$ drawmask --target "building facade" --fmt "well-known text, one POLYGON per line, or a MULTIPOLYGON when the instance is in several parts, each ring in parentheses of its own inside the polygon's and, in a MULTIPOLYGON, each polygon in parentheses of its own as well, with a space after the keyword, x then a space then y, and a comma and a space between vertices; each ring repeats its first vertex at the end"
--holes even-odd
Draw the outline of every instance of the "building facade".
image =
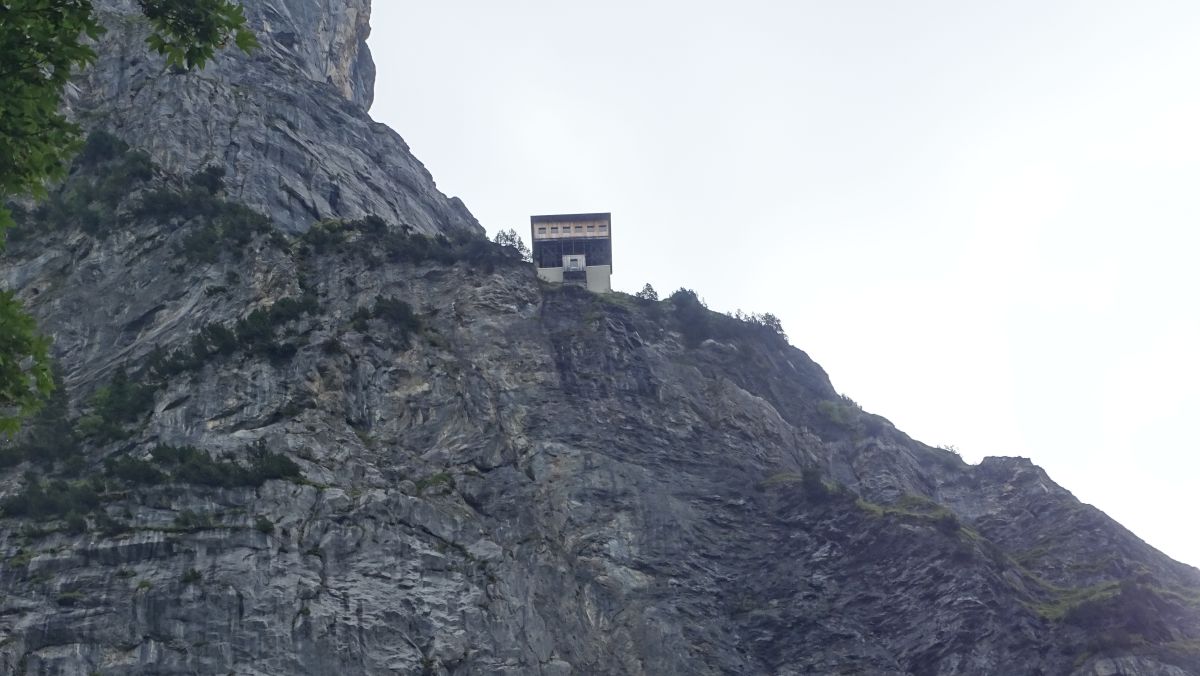
POLYGON ((549 282, 582 286, 593 292, 606 293, 611 291, 612 256, 611 237, 611 213, 588 213, 582 214, 544 215, 531 217, 532 256, 540 278, 549 282))

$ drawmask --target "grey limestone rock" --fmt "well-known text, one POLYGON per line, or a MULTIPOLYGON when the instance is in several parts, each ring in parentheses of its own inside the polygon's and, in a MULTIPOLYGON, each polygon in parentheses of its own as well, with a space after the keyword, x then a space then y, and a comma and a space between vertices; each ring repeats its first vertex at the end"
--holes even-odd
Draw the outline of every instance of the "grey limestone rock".
POLYGON ((249 55, 226 48, 203 71, 188 73, 169 71, 160 57, 149 54, 142 43, 148 29, 131 0, 99 0, 95 3, 108 30, 98 41, 99 61, 79 76, 68 98, 70 110, 88 128, 103 128, 144 149, 167 168, 183 175, 210 165, 225 168, 231 196, 270 215, 285 231, 302 232, 319 219, 378 216, 425 233, 451 232, 482 233, 482 229, 460 201, 440 194, 430 175, 395 132, 371 120, 367 111, 373 97, 374 65, 365 41, 369 33, 369 0, 260 0, 244 3, 248 20, 261 41, 261 49, 249 55))
MULTIPOLYGON (((915 440, 837 395, 821 366, 771 332, 711 312, 698 327, 678 305, 541 285, 531 268, 485 242, 462 206, 442 196, 397 136, 367 118, 371 70, 364 48, 367 0, 253 0, 246 5, 267 46, 254 57, 229 56, 200 75, 169 75, 144 54, 128 2, 102 1, 111 29, 98 68, 83 76, 71 102, 78 117, 148 149, 160 167, 127 187, 105 228, 68 209, 19 229, 0 265, 0 281, 23 299, 51 337, 69 401, 41 427, 76 431, 70 452, 43 444, 32 457, 0 452, 0 672, 46 676, 159 674, 714 675, 864 674, 874 676, 1198 676, 1200 666, 1200 571, 1171 560, 1061 487, 1028 459, 992 457, 975 466, 915 440), (269 213, 274 227, 208 243, 205 217, 143 207, 156 191, 182 191, 189 174, 213 161, 228 170, 225 198, 269 213), (61 502, 30 507, 29 471, 61 502), (376 225, 312 227, 313 221, 379 215, 376 225), (433 238, 404 237, 401 226, 458 240, 452 256, 433 238)), ((80 166, 64 189, 109 170, 80 166)))

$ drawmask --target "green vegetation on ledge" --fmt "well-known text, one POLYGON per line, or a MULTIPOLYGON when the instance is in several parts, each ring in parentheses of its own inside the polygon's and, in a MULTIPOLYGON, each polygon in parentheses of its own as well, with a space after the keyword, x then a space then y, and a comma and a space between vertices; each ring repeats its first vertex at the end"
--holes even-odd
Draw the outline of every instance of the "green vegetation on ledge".
POLYGON ((478 267, 489 273, 498 265, 515 265, 523 263, 521 254, 517 249, 490 241, 485 238, 463 234, 451 239, 442 234, 432 237, 413 232, 410 226, 389 227, 385 221, 375 216, 351 221, 327 220, 314 225, 299 239, 304 251, 311 255, 326 255, 337 254, 358 256, 372 268, 385 264, 435 262, 450 265, 461 261, 478 267))
POLYGON ((709 310, 694 291, 681 288, 668 297, 667 302, 674 308, 674 317, 687 345, 691 347, 697 347, 706 340, 725 340, 760 337, 786 341, 787 337, 777 317, 770 313, 758 314, 746 314, 739 311, 733 316, 723 314, 709 310))

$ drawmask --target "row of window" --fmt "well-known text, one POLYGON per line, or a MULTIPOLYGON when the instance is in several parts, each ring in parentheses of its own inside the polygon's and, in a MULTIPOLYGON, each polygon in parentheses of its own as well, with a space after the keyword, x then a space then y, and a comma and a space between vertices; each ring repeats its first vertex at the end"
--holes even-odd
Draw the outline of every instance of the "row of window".
MULTIPOLYGON (((590 234, 596 234, 597 226, 600 232, 607 232, 608 224, 588 224, 586 227, 586 232, 590 234)), ((574 233, 585 233, 585 225, 574 225, 574 233)), ((537 234, 542 235, 547 234, 547 226, 542 225, 537 227, 537 234)), ((549 232, 552 234, 559 234, 560 230, 559 226, 549 226, 549 232)), ((571 233, 571 226, 562 226, 562 233, 571 233)))

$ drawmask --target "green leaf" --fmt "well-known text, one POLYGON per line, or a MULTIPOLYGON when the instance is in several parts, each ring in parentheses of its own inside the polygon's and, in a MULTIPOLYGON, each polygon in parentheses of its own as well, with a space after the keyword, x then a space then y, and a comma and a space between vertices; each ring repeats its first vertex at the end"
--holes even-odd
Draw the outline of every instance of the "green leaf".
POLYGON ((253 32, 243 29, 236 32, 235 42, 236 46, 242 51, 246 53, 250 53, 259 48, 260 44, 253 32))
POLYGON ((20 418, 30 415, 38 409, 52 388, 53 384, 48 351, 49 341, 37 333, 36 321, 25 312, 20 303, 10 291, 0 291, 0 432, 11 434, 15 430, 20 418))
MULTIPOLYGON (((60 114, 63 91, 73 73, 93 62, 97 56, 85 39, 96 39, 105 31, 96 18, 91 0, 0 0, 0 204, 15 196, 45 197, 45 183, 64 177, 68 161, 80 147, 80 129, 60 114)), ((165 56, 169 67, 199 69, 231 40, 243 52, 257 48, 257 40, 247 28, 242 6, 228 0, 137 0, 153 31, 146 41, 150 49, 165 56)), ((47 353, 48 342, 37 333, 36 324, 10 292, 0 290, 0 434, 15 432, 20 418, 34 412, 51 387, 47 353)), ((5 231, 14 223, 8 210, 0 206, 0 251, 5 231)))

